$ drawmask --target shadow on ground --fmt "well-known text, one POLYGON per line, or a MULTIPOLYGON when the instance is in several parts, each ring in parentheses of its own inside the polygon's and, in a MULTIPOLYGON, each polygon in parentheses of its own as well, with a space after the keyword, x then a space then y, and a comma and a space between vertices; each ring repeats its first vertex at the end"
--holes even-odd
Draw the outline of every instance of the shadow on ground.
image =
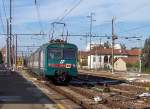
POLYGON ((101 77, 89 75, 83 74, 79 74, 77 78, 73 78, 73 79, 70 83, 71 85, 78 86, 83 86, 87 85, 88 86, 103 85, 118 85, 123 83, 127 83, 125 82, 127 81, 114 79, 107 77, 109 78, 105 77, 101 77))

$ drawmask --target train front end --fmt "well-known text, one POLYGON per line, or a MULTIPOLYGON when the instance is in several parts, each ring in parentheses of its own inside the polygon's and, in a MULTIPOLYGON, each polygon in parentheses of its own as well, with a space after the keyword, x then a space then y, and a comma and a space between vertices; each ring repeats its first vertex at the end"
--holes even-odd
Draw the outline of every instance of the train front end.
POLYGON ((52 77, 53 75, 53 80, 56 82, 60 82, 67 83, 73 78, 71 77, 76 77, 78 72, 77 69, 77 47, 75 45, 67 43, 54 43, 56 44, 52 44, 48 47, 47 51, 48 57, 47 55, 48 59, 47 63, 48 67, 47 65, 48 75, 49 73, 52 77))

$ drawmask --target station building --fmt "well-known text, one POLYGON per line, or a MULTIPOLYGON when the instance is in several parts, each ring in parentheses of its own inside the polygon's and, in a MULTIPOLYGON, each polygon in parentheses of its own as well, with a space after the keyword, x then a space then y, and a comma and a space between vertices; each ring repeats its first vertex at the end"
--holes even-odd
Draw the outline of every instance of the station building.
MULTIPOLYGON (((80 51, 79 54, 79 59, 80 63, 83 63, 80 65, 86 65, 86 68, 91 69, 89 68, 94 69, 111 69, 112 67, 112 48, 106 48, 99 47, 95 48, 90 51, 80 51), (91 62, 90 60, 91 58, 91 62)), ((114 49, 114 69, 117 71, 126 71, 127 69, 127 64, 134 64, 139 63, 140 59, 139 56, 141 55, 141 51, 138 49, 125 50, 121 49, 114 49)))

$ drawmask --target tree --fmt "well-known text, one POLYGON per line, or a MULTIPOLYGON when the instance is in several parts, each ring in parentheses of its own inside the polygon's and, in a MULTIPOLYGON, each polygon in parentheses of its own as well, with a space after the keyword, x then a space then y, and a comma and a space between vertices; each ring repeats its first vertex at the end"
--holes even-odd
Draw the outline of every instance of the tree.
POLYGON ((138 47, 132 47, 131 50, 138 49, 140 48, 138 47))
POLYGON ((126 45, 125 44, 121 44, 121 49, 126 50, 126 45))
POLYGON ((104 47, 106 48, 110 48, 110 44, 111 45, 108 41, 104 43, 104 47))
POLYGON ((146 68, 150 67, 150 36, 149 38, 145 40, 145 42, 143 50, 143 55, 142 60, 145 67, 146 68))

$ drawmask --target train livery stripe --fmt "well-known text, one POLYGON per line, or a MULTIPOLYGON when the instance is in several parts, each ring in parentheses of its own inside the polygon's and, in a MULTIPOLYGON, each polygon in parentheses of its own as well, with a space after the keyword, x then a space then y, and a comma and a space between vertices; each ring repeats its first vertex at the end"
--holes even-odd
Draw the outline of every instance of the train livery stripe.
POLYGON ((71 68, 72 65, 70 64, 48 64, 49 67, 60 67, 67 68, 71 68))

